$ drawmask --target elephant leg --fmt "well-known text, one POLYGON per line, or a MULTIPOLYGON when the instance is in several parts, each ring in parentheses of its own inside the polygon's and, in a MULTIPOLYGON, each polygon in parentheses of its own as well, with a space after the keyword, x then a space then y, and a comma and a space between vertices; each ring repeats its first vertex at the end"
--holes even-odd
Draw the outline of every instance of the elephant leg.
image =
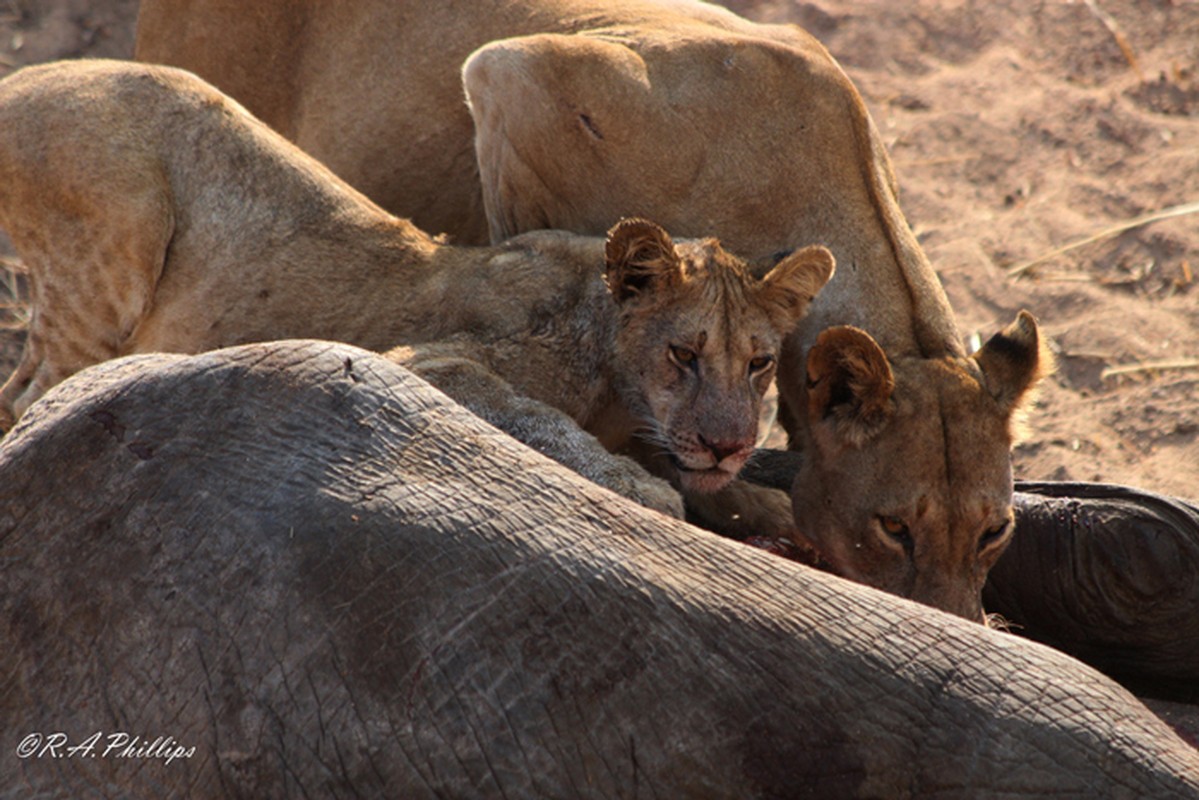
POLYGON ((1179 696, 1192 703, 1199 699, 1199 579, 1199 506, 1183 500, 1129 487, 1096 483, 1043 483, 1017 483, 1015 499, 1017 530, 1012 543, 991 574, 984 594, 986 607, 1017 624, 1019 633, 1064 651, 1124 680, 1131 686, 1179 696))
POLYGON ((684 517, 682 498, 666 481, 652 475, 633 459, 608 452, 596 438, 584 430, 570 416, 558 409, 518 393, 514 387, 478 360, 469 345, 432 344, 397 348, 387 354, 388 358, 410 369, 475 414, 524 444, 538 451, 591 481, 645 506, 677 518, 684 517))

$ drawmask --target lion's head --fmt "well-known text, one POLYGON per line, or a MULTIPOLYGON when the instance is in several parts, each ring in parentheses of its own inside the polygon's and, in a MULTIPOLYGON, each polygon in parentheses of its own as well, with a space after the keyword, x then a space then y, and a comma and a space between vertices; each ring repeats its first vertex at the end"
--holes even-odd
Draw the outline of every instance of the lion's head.
POLYGON ((642 428, 642 434, 670 460, 685 491, 713 492, 722 488, 736 475, 753 451, 763 396, 773 380, 783 339, 801 319, 813 298, 833 274, 834 262, 829 250, 818 246, 806 247, 784 258, 760 280, 753 277, 744 262, 723 250, 715 238, 674 242, 661 227, 641 219, 625 219, 610 230, 606 244, 606 281, 619 310, 615 344, 616 383, 642 428))
POLYGON ((1052 365, 1032 316, 1023 311, 1009 327, 994 336, 973 357, 903 358, 890 361, 868 333, 846 325, 823 330, 807 355, 806 415, 803 466, 791 490, 797 527, 837 574, 979 621, 982 617, 981 590, 987 574, 1011 539, 1013 526, 1011 465, 1012 421, 1035 384, 1052 365))

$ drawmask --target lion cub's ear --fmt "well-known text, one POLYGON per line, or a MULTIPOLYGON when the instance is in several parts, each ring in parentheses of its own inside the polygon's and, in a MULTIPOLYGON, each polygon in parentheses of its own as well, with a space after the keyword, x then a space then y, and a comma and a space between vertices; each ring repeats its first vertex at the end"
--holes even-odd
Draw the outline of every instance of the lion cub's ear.
POLYGON ((605 252, 606 259, 605 280, 616 301, 623 301, 649 290, 675 285, 682 281, 682 264, 669 234, 655 223, 640 218, 627 218, 620 221, 608 231, 605 252))
POLYGON ((807 355, 808 415, 814 426, 830 420, 839 439, 855 447, 861 446, 880 431, 890 418, 892 407, 890 400, 894 387, 894 377, 884 351, 866 332, 852 326, 836 326, 822 332, 807 355))
POLYGON ((835 272, 835 259, 829 250, 822 246, 814 245, 800 249, 783 258, 762 280, 757 289, 756 297, 768 311, 776 328, 785 333, 793 329, 805 314, 811 302, 835 272))
POLYGON ((995 399, 1003 412, 1010 414, 1018 410, 1036 384, 1045 376, 1053 371, 1054 359, 1040 336, 1036 319, 1028 311, 1021 311, 1013 322, 990 338, 974 356, 983 374, 986 388, 995 399))

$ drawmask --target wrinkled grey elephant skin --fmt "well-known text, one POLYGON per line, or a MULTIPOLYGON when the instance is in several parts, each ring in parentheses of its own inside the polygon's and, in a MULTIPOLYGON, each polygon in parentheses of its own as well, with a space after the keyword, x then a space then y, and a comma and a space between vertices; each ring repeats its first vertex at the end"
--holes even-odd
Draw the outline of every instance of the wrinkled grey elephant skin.
POLYGON ((3 797, 658 797, 1199 797, 1199 752, 1190 749, 1120 686, 1057 652, 813 571, 659 516, 582 481, 483 424, 408 373, 364 351, 331 343, 284 342, 193 356, 145 356, 102 364, 63 384, 33 408, 0 448, 0 706, 3 797), (75 744, 102 733, 91 757, 17 756, 33 734, 60 731, 75 744), (190 757, 102 753, 117 732, 195 747, 190 757))
POLYGON ((984 598, 987 610, 999 613, 1026 629, 1019 632, 1072 654, 1112 674, 1148 688, 1165 683, 1190 694, 1191 702, 1199 701, 1199 508, 1182 500, 1122 486, 1079 483, 1021 483, 1016 498, 1018 529, 1012 545, 991 573, 984 598))
MULTIPOLYGON (((1160 694, 1195 703, 1199 701, 1199 508, 1186 501, 1128 487, 1105 484, 1065 482, 1017 482, 1013 501, 1017 527, 1012 543, 989 575, 983 594, 984 608, 1007 619, 1019 635, 1050 644, 1136 687, 1139 692, 1160 694)), ((799 471, 803 455, 792 451, 759 450, 742 476, 762 484, 788 491, 799 471)))

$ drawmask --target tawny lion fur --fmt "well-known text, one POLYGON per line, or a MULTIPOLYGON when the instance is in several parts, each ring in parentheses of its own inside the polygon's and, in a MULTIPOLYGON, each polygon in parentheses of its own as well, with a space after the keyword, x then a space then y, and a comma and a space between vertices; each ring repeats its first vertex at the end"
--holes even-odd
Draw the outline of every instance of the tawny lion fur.
POLYGON ((0 220, 29 268, 33 313, 21 365, 0 391, 0 412, 17 417, 48 388, 86 366, 120 355, 151 351, 194 352, 247 342, 288 338, 324 338, 386 351, 489 421, 596 482, 669 514, 683 513, 678 493, 621 452, 633 452, 685 493, 714 491, 726 486, 753 450, 762 397, 773 378, 781 343, 834 270, 831 256, 821 247, 796 252, 759 280, 713 239, 674 242, 658 225, 634 218, 614 225, 606 240, 557 232, 536 232, 495 247, 459 247, 438 243, 407 221, 388 214, 207 84, 180 70, 120 62, 78 61, 27 68, 0 82, 0 220))

